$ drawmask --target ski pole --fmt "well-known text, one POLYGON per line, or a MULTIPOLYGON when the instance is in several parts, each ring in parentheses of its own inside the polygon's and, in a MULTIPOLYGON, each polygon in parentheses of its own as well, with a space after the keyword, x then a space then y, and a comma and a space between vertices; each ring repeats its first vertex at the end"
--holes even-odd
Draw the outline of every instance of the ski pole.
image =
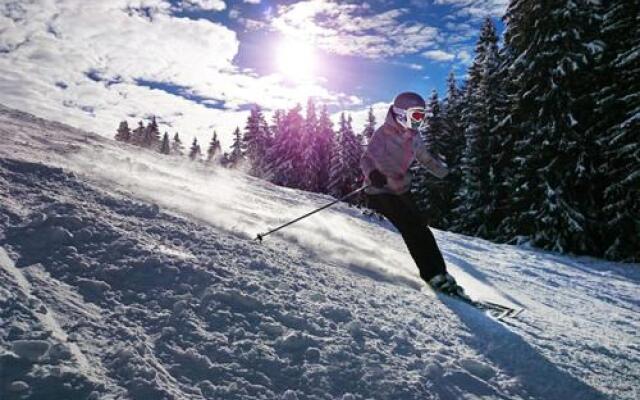
POLYGON ((265 233, 258 233, 255 239, 262 243, 263 238, 290 225, 291 225, 318 212, 328 208, 334 205, 339 202, 344 201, 368 188, 371 185, 366 185, 349 193, 338 199, 334 201, 312 211, 299 217, 284 224, 265 233))

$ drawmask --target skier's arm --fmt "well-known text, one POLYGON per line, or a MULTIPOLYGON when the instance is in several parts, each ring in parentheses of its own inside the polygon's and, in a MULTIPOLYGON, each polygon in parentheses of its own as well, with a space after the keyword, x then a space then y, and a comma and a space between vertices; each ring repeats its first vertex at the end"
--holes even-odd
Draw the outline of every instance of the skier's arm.
POLYGON ((421 138, 416 134, 415 148, 416 154, 416 159, 428 169, 431 174, 439 178, 443 178, 448 175, 449 171, 446 164, 440 159, 435 157, 427 150, 425 145, 421 138))
POLYGON ((360 162, 361 169, 364 175, 373 186, 379 188, 383 188, 387 183, 387 178, 378 168, 374 160, 371 156, 368 148, 363 155, 360 162))
POLYGON ((369 174, 373 171, 377 169, 375 163, 366 150, 360 161, 360 166, 363 173, 365 177, 369 177, 369 174))

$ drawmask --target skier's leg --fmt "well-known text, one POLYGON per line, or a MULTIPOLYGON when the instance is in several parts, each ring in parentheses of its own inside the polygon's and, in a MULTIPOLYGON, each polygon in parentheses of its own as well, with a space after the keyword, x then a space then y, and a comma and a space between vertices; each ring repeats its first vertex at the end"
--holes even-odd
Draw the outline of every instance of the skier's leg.
POLYGON ((435 276, 446 272, 446 266, 443 258, 432 234, 414 203, 408 195, 402 195, 380 194, 380 195, 369 195, 369 203, 371 207, 385 216, 400 232, 411 255, 417 265, 420 272, 420 276, 427 282, 435 276))
POLYGON ((402 210, 405 210, 408 228, 406 235, 405 241, 420 270, 420 276, 427 282, 436 275, 446 273, 446 265, 444 259, 433 234, 415 203, 408 193, 399 197, 404 206, 402 210))

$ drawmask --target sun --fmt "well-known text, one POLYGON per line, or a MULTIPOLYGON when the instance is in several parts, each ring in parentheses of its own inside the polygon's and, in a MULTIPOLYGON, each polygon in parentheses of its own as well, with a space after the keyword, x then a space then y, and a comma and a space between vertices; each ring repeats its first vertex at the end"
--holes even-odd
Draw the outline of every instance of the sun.
POLYGON ((276 62, 278 70, 289 80, 293 82, 300 83, 309 82, 313 80, 315 76, 317 64, 317 60, 314 48, 309 44, 303 41, 291 38, 286 38, 279 43, 276 54, 276 62))

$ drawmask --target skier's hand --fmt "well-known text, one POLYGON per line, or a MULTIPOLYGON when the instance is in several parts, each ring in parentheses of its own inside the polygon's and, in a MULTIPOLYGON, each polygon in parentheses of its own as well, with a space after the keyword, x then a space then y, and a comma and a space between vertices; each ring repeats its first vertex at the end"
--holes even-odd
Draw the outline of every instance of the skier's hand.
POLYGON ((375 169, 369 173, 369 179, 374 187, 379 188, 383 188, 387 183, 387 177, 378 170, 376 169, 375 169))

